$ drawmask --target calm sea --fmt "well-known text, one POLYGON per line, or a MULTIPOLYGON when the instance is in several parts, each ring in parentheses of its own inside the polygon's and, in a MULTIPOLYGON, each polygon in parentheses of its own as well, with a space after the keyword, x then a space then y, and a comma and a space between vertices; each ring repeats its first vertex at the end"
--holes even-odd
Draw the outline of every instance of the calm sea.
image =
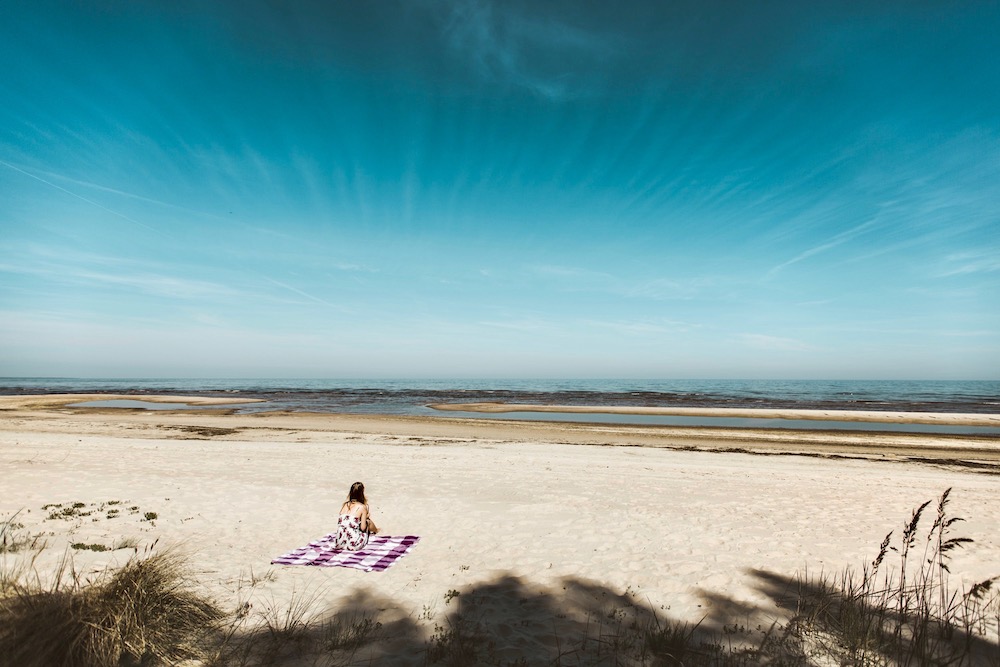
POLYGON ((463 402, 500 402, 573 405, 815 409, 1000 413, 1000 381, 693 380, 328 380, 306 379, 196 379, 0 378, 0 395, 43 393, 109 393, 135 395, 164 394, 264 399, 268 402, 247 404, 236 409, 245 413, 276 410, 431 415, 443 414, 425 406, 434 403, 463 402))

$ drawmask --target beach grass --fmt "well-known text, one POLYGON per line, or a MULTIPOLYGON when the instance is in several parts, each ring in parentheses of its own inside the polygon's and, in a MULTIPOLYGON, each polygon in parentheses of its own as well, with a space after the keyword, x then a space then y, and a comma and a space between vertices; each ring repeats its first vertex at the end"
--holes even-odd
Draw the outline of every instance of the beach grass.
POLYGON ((855 665, 1000 665, 1000 599, 997 576, 960 589, 950 582, 950 559, 973 541, 956 533, 963 519, 949 515, 950 489, 933 506, 930 501, 913 510, 898 535, 890 531, 871 562, 833 576, 788 575, 758 571, 760 588, 790 615, 763 628, 733 619, 720 624, 668 618, 648 605, 592 582, 568 581, 559 594, 510 576, 442 593, 445 614, 388 619, 384 614, 391 601, 360 598, 348 609, 322 609, 322 591, 298 591, 286 602, 262 602, 253 594, 273 577, 271 572, 240 579, 236 607, 226 612, 199 592, 198 582, 177 550, 155 550, 155 543, 120 566, 87 580, 74 571, 70 550, 48 577, 34 569, 44 544, 29 548, 11 518, 2 529, 10 545, 0 564, 0 665, 169 665, 181 663, 206 666, 382 664, 407 655, 425 665, 855 665), (520 616, 543 620, 549 637, 544 651, 511 649, 512 621, 520 616))
POLYGON ((964 520, 948 514, 950 488, 938 500, 931 526, 921 533, 921 525, 931 501, 915 509, 896 540, 891 533, 886 535, 874 560, 859 571, 847 569, 838 578, 818 577, 799 581, 797 599, 799 614, 794 621, 805 631, 817 628, 814 638, 824 638, 828 651, 856 664, 902 664, 907 665, 1000 664, 1000 597, 997 592, 998 576, 988 578, 963 589, 955 588, 950 580, 949 562, 953 553, 971 543, 973 539, 954 535, 954 526, 964 520), (896 568, 887 567, 896 560, 896 568))
POLYGON ((224 615, 215 603, 199 594, 187 571, 183 557, 176 552, 166 551, 136 555, 118 569, 107 570, 93 580, 85 580, 73 569, 70 557, 64 557, 54 573, 45 578, 32 568, 40 551, 36 551, 13 572, 0 578, 0 655, 4 664, 13 666, 72 665, 110 667, 125 664, 176 664, 183 660, 200 656, 211 629, 224 615))
POLYGON ((27 550, 33 551, 43 544, 42 535, 32 535, 25 531, 25 525, 18 520, 21 509, 10 517, 0 522, 0 554, 12 554, 27 550))

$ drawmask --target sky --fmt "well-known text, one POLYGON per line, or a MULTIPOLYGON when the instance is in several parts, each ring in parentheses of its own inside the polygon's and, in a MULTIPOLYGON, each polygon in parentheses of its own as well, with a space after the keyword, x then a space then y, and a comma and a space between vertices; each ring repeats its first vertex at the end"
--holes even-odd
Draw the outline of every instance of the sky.
POLYGON ((994 1, 648 1, 417 0, 265 2, 181 0, 5 1, 0 49, 0 376, 118 377, 1000 379, 1000 58, 996 57, 1000 4, 994 1))

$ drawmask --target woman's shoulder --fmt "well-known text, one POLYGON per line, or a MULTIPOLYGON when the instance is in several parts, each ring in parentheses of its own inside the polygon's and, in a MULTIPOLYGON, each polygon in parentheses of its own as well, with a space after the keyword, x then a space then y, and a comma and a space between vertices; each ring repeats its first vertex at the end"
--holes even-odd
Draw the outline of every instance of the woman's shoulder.
POLYGON ((360 503, 356 501, 347 501, 342 504, 340 511, 341 514, 345 514, 358 515, 362 513, 367 513, 370 507, 366 504, 360 503))

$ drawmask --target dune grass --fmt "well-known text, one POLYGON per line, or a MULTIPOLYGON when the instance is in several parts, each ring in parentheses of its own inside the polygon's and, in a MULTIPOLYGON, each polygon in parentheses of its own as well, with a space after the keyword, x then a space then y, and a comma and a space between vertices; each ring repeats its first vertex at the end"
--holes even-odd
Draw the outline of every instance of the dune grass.
POLYGON ((567 581, 562 593, 546 592, 510 576, 443 594, 447 615, 387 620, 382 612, 394 606, 391 600, 357 599, 349 608, 317 611, 324 594, 299 591, 287 602, 263 601, 253 591, 273 578, 271 573, 239 581, 236 608, 226 613, 201 594, 183 559, 171 550, 154 553, 151 548, 92 580, 84 581, 74 572, 68 555, 47 582, 33 569, 39 551, 21 551, 13 561, 4 556, 0 570, 0 666, 82 665, 86 666, 191 664, 205 667, 378 664, 406 655, 426 665, 826 665, 1000 665, 1000 600, 997 577, 957 589, 950 580, 950 558, 973 541, 954 533, 962 520, 949 515, 950 488, 937 501, 936 512, 929 501, 912 512, 898 536, 887 534, 873 562, 830 576, 791 576, 758 571, 762 591, 791 613, 787 620, 751 629, 737 622, 713 626, 674 620, 595 583, 567 581), (534 653, 511 654, 511 620, 521 616, 542 622, 552 639, 534 653))
POLYGON ((897 540, 893 540, 893 532, 886 535, 874 560, 859 571, 847 569, 837 578, 822 577, 799 581, 797 603, 801 614, 794 620, 804 629, 817 629, 828 651, 853 664, 951 665, 972 664, 1000 664, 1000 598, 995 587, 1000 577, 989 578, 960 590, 951 583, 949 562, 954 552, 973 542, 971 538, 954 536, 954 526, 964 519, 948 515, 950 488, 939 498, 931 527, 921 534, 921 523, 931 502, 926 502, 914 510, 897 540), (887 559, 898 563, 897 567, 889 569, 887 559))
POLYGON ((123 664, 176 664, 183 660, 200 656, 210 630, 223 616, 219 607, 196 592, 182 558, 175 552, 166 551, 135 556, 118 569, 106 571, 93 580, 85 581, 73 570, 69 559, 65 557, 47 585, 30 566, 20 566, 15 576, 5 576, 0 587, 0 653, 2 664, 29 667, 76 665, 87 667, 116 667, 123 664))

